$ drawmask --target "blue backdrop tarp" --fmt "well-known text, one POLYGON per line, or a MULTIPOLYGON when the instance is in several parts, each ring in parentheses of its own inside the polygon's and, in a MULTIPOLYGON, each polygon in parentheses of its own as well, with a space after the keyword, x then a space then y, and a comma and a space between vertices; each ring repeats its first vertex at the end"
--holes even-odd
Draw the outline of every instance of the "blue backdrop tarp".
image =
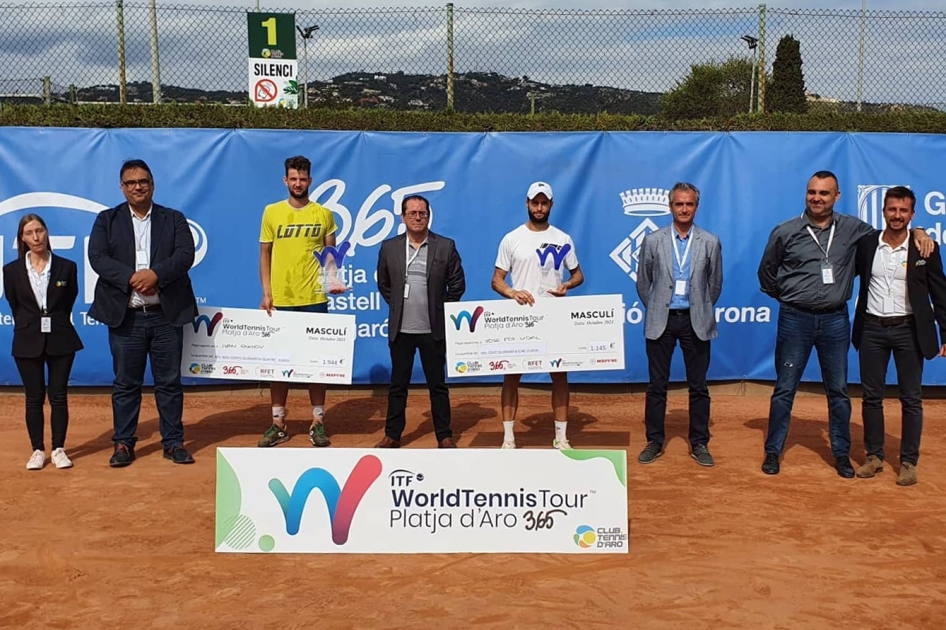
MULTIPOLYGON (((37 212, 47 220, 56 252, 79 262, 81 289, 73 317, 85 344, 73 371, 74 384, 105 385, 112 379, 106 329, 86 317, 95 278, 86 258, 87 244, 95 213, 122 201, 118 170, 124 159, 144 158, 155 173, 157 202, 182 210, 190 219, 199 252, 191 276, 201 305, 257 307, 261 296, 258 276, 259 222, 264 205, 285 197, 283 160, 299 153, 313 160, 312 197, 336 213, 339 240, 351 243, 345 263, 354 291, 332 305, 336 311, 356 314, 360 326, 355 353, 355 383, 384 383, 388 377, 386 306, 377 291, 374 273, 380 241, 398 234, 400 199, 410 194, 424 194, 432 203, 432 229, 455 239, 465 265, 468 300, 495 299, 489 285, 501 236, 526 220, 525 193, 532 180, 547 180, 556 192, 551 221, 572 235, 586 280, 577 294, 618 293, 625 295, 626 370, 573 374, 575 382, 647 382, 641 308, 635 288, 637 253, 643 235, 671 223, 665 195, 675 181, 691 181, 703 191, 696 223, 720 236, 723 246, 725 285, 717 308, 720 336, 713 344, 710 379, 774 379, 773 353, 777 304, 759 291, 755 272, 769 232, 778 223, 803 212, 806 181, 815 170, 830 169, 839 176, 842 194, 836 210, 857 215, 880 228, 883 191, 893 185, 908 185, 918 194, 916 221, 943 243, 942 215, 946 214, 946 176, 941 168, 946 136, 893 134, 789 133, 558 133, 456 134, 133 129, 125 130, 2 128, 0 132, 0 260, 14 259, 17 222, 24 212, 37 212)), ((0 302, 0 348, 10 348, 13 324, 6 301, 0 302)), ((926 364, 925 384, 946 382, 946 360, 926 364)), ((0 384, 20 383, 12 359, 0 361, 0 384)), ((804 377, 820 381, 814 356, 804 377)), ((851 353, 850 381, 858 381, 856 357, 851 353)), ((672 377, 683 380, 682 360, 676 360, 672 377)))

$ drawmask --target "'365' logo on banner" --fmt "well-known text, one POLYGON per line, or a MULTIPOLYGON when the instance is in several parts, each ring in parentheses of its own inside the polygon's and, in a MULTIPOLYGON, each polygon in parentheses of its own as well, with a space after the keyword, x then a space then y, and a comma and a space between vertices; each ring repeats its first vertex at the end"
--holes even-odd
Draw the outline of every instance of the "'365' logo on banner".
POLYGON ((351 525, 355 512, 366 492, 382 472, 382 464, 376 456, 367 455, 359 459, 342 488, 331 473, 321 468, 312 468, 305 471, 297 480, 290 494, 281 480, 273 479, 269 482, 269 488, 280 505, 285 521, 287 534, 294 536, 299 532, 304 509, 312 490, 319 490, 322 494, 328 510, 332 531, 332 540, 337 545, 343 545, 347 542, 351 525))

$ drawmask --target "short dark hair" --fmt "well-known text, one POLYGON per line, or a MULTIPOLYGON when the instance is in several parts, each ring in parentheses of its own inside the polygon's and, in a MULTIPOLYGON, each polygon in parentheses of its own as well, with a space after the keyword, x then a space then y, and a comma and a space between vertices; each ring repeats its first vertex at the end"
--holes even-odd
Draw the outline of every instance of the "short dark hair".
POLYGON ((672 204, 674 195, 677 191, 687 191, 695 193, 695 202, 698 207, 700 200, 700 191, 696 186, 688 182, 676 182, 668 194, 668 203, 672 204))
POLYGON ((886 191, 884 198, 884 206, 886 206, 888 199, 894 199, 898 200, 909 199, 911 202, 911 210, 915 210, 916 197, 913 191, 907 187, 903 186, 895 186, 886 191))
POLYGON ((22 241, 23 231, 26 225, 34 220, 39 222, 47 233, 46 240, 47 248, 51 253, 52 249, 49 239, 48 229, 45 222, 42 217, 37 214, 30 213, 25 215, 20 219, 17 232, 17 245, 18 255, 20 259, 24 259, 29 247, 22 241))
POLYGON ((406 206, 409 201, 414 200, 419 200, 424 202, 426 211, 429 215, 430 211, 430 204, 428 200, 424 197, 420 195, 411 195, 402 199, 401 208, 401 214, 403 215, 406 210, 406 206))
POLYGON ((839 188, 839 181, 837 177, 833 172, 826 170, 819 170, 812 175, 812 178, 823 179, 833 179, 839 188))
POLYGON ((311 163, 309 159, 301 155, 290 157, 285 160, 285 166, 286 176, 288 176, 290 169, 300 172, 305 172, 307 175, 311 174, 311 163))
POLYGON ((120 174, 120 179, 122 179, 125 172, 132 169, 141 169, 147 172, 149 179, 153 181, 153 176, 151 170, 145 161, 141 159, 132 159, 124 162, 121 167, 120 174))

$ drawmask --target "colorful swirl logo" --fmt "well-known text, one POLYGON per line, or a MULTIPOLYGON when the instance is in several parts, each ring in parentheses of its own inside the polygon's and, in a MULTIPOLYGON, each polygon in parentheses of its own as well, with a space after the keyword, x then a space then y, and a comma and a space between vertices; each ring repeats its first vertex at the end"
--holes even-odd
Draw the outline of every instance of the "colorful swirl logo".
POLYGON ((467 363, 465 362, 458 362, 456 365, 456 371, 461 374, 466 373, 468 369, 467 363))
POLYGON ((593 547, 597 539, 594 529, 591 527, 586 525, 582 525, 577 528, 573 539, 576 545, 583 549, 587 549, 593 547))

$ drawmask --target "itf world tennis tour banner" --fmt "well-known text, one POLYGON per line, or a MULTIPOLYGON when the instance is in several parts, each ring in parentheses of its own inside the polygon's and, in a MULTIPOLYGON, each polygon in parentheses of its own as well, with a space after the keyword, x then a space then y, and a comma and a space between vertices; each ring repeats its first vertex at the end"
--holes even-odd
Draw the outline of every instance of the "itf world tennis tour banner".
POLYGON ((471 376, 486 374, 603 370, 624 370, 624 353, 622 297, 618 295, 591 296, 538 299, 534 305, 520 305, 512 299, 445 304, 448 377, 471 376))
MULTIPOLYGON (((119 185, 119 166, 129 158, 145 159, 155 175, 155 202, 181 210, 188 219, 197 249, 190 277, 200 306, 256 310, 263 296, 258 273, 260 224, 264 206, 287 198, 284 160, 299 153, 312 159, 310 198, 334 213, 336 247, 319 252, 319 260, 335 267, 335 280, 351 290, 329 297, 329 314, 353 317, 354 345, 350 375, 352 384, 390 383, 389 310, 379 291, 375 274, 381 242, 404 232, 400 203, 416 193, 430 200, 430 229, 455 240, 467 281, 463 301, 471 323, 478 304, 499 299, 490 285, 501 238, 527 221, 526 192, 533 181, 547 181, 555 192, 549 222, 570 235, 585 279, 568 297, 620 296, 615 319, 623 330, 623 357, 586 352, 596 363, 569 367, 571 383, 645 383, 648 379, 644 333, 645 310, 636 289, 640 249, 646 236, 672 223, 667 194, 677 181, 691 182, 701 190, 695 224, 719 236, 722 248, 724 287, 713 312, 718 323, 708 375, 709 380, 773 380, 778 303, 760 291, 756 272, 771 229, 803 212, 808 178, 824 168, 838 175, 841 197, 834 209, 883 228, 882 205, 885 192, 894 185, 908 185, 917 196, 914 226, 922 226, 942 246, 946 229, 946 135, 849 133, 678 133, 656 132, 560 133, 400 133, 274 130, 172 129, 73 129, 0 127, 0 264, 15 259, 17 223, 25 213, 38 213, 48 224, 53 250, 78 263, 80 291, 72 316, 84 344, 72 372, 72 385, 109 385, 113 379, 107 329, 88 315, 96 279, 86 251, 96 213, 125 201, 119 185)), ((465 372, 451 359, 451 382, 497 382, 510 363, 524 360, 524 382, 549 382, 548 370, 529 363, 540 358, 499 354, 468 360, 465 372), (471 361, 503 365, 499 370, 470 370, 471 361)), ((542 360, 552 362, 581 350, 560 331, 548 334, 542 360)), ((197 359, 185 365, 189 385, 220 377, 223 364, 197 359), (191 374, 191 363, 215 365, 213 374, 191 374)), ((6 300, 0 300, 0 352, 11 347, 14 323, 6 300)), ((925 385, 946 384, 946 359, 925 362, 923 381, 925 385)), ((0 361, 0 386, 21 384, 13 361, 0 361)), ((524 330, 518 341, 485 344, 532 352, 539 349, 524 330)), ((804 380, 820 382, 818 361, 809 361, 804 380)), ((852 350, 848 381, 859 382, 858 360, 852 350)), ((674 361, 670 379, 685 381, 684 362, 674 361)), ((610 343, 617 338, 589 336, 575 344, 610 343)), ((416 361, 412 382, 423 383, 422 365, 416 361)), ((472 332, 481 335, 482 314, 472 332)), ((575 336, 593 329, 575 327, 575 336)))
POLYGON ((217 457, 216 551, 220 552, 329 553, 439 553, 462 552, 628 553, 629 543, 627 508, 626 453, 620 450, 530 450, 514 451, 470 449, 446 452, 435 449, 390 450, 368 449, 340 449, 315 452, 311 449, 218 448, 217 457))
POLYGON ((195 377, 243 380, 276 380, 313 383, 351 384, 352 374, 356 318, 352 315, 290 312, 274 310, 271 315, 261 309, 217 308, 202 307, 193 325, 184 328, 184 341, 182 359, 182 373, 195 377))

